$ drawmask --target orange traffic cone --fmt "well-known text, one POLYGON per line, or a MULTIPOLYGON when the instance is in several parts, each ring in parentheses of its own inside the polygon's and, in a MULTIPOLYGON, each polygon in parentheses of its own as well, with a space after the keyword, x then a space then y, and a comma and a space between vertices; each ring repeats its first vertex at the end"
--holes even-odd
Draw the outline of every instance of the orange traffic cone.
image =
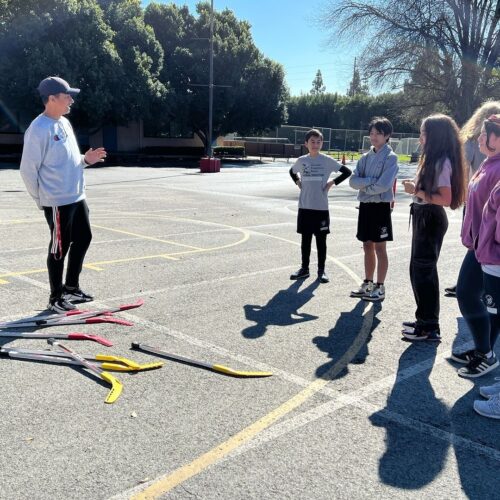
POLYGON ((341 161, 342 165, 344 165, 345 167, 346 163, 346 158, 345 153, 343 153, 342 158, 342 163, 341 161))

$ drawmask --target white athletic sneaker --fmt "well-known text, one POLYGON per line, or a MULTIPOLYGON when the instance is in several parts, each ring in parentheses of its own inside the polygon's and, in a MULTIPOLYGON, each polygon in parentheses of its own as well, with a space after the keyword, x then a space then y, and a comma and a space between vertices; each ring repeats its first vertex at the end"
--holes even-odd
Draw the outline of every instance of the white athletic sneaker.
POLYGON ((363 281, 359 288, 350 292, 350 296, 353 297, 358 297, 360 298, 371 293, 373 291, 374 285, 372 281, 363 281))
MULTIPOLYGON (((490 398, 496 395, 500 394, 500 382, 498 382, 494 384, 489 386, 482 386, 479 391, 481 395, 482 396, 486 398, 490 398)), ((500 381, 500 377, 495 377, 495 380, 500 381)))
POLYGON ((478 400, 474 401, 474 410, 481 415, 487 417, 496 419, 500 419, 500 395, 496 395, 487 400, 478 400))
POLYGON ((57 313, 63 313, 77 309, 75 305, 72 304, 68 301, 61 297, 58 298, 50 299, 47 309, 53 311, 57 313))
POLYGON ((383 285, 378 285, 380 286, 375 286, 371 292, 366 294, 361 298, 366 301, 375 302, 384 300, 385 296, 385 286, 383 285))

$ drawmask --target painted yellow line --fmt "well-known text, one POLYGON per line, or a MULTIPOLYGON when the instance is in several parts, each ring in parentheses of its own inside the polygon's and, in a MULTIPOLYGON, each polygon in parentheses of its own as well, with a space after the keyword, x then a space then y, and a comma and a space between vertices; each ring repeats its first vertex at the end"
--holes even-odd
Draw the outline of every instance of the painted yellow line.
MULTIPOLYGON (((158 258, 177 261, 180 256, 191 254, 210 252, 225 249, 242 244, 248 240, 250 236, 249 231, 233 226, 203 221, 199 221, 195 219, 188 219, 176 218, 174 219, 195 223, 221 226, 228 229, 234 230, 243 234, 241 238, 235 242, 214 247, 202 248, 180 244, 169 241, 129 232, 93 225, 93 227, 97 227, 124 234, 132 235, 136 237, 189 248, 189 250, 151 255, 110 260, 86 263, 82 266, 89 270, 99 271, 105 271, 101 266, 113 264, 131 262, 158 258)), ((47 269, 34 269, 23 271, 0 274, 0 285, 9 283, 10 282, 1 278, 4 278, 47 272, 47 269)), ((171 219, 171 217, 160 216, 154 218, 167 219, 171 219)))
MULTIPOLYGON (((154 499, 163 495, 190 478, 200 473, 269 427, 275 422, 297 408, 328 384, 339 373, 344 369, 366 341, 373 323, 374 312, 372 303, 368 303, 364 313, 363 322, 360 331, 349 349, 321 378, 316 380, 290 399, 260 419, 250 425, 226 441, 200 456, 191 462, 177 469, 171 473, 155 481, 149 486, 130 498, 137 500, 154 499)), ((361 279, 347 266, 329 255, 328 258, 345 271, 357 284, 361 279)), ((298 242, 267 234, 262 235, 299 246, 298 242)), ((258 234, 263 234, 253 231, 258 234)))
POLYGON ((8 277, 12 277, 25 275, 34 274, 45 272, 47 272, 46 268, 42 269, 36 269, 24 271, 6 273, 4 274, 0 274, 0 280, 3 278, 8 277))
POLYGON ((203 249, 191 245, 187 245, 159 238, 152 237, 145 235, 117 229, 107 227, 99 225, 93 224, 91 226, 109 231, 127 235, 137 237, 141 239, 154 241, 158 242, 167 243, 173 245, 192 249, 197 250, 203 250, 203 249))
POLYGON ((97 266, 111 264, 129 262, 152 259, 157 258, 167 258, 171 260, 180 260, 174 257, 171 257, 167 254, 154 254, 156 255, 151 255, 136 257, 117 259, 112 260, 100 261, 91 264, 97 266))
POLYGON ((162 477, 141 491, 130 497, 134 500, 155 499, 171 490, 180 484, 203 471, 241 446, 272 425, 278 420, 297 408, 321 390, 345 368, 366 341, 371 329, 374 313, 372 303, 368 303, 364 313, 363 322, 360 331, 349 350, 320 378, 316 380, 290 399, 266 415, 250 425, 226 441, 218 445, 191 462, 162 477))
POLYGON ((104 269, 96 266, 92 264, 84 264, 83 266, 84 268, 96 271, 104 271, 104 269))
POLYGON ((133 500, 139 500, 152 499, 164 494, 188 479, 196 475, 237 448, 251 439, 256 435, 273 424, 276 421, 292 411, 302 404, 328 383, 328 380, 318 379, 296 395, 271 412, 238 433, 223 443, 214 448, 188 464, 176 470, 171 474, 155 483, 143 491, 131 497, 133 500))

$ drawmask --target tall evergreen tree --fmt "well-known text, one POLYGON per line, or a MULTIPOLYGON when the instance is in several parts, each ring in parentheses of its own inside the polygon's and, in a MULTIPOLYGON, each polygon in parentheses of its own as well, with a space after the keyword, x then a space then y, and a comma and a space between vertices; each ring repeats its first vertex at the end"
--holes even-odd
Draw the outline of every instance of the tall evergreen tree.
POLYGON ((357 59, 355 57, 354 64, 353 75, 347 94, 350 98, 357 95, 368 95, 368 86, 362 82, 361 75, 356 63, 357 59))
POLYGON ((320 72, 319 68, 314 79, 312 83, 312 88, 310 92, 311 94, 315 95, 324 93, 326 89, 326 86, 324 85, 321 70, 320 72))

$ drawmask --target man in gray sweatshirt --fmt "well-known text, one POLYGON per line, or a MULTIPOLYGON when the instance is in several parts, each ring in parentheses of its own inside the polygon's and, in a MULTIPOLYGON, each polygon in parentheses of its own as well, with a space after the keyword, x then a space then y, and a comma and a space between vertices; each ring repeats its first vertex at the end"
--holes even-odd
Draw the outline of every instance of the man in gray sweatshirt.
POLYGON ((39 84, 38 90, 45 107, 44 112, 34 119, 25 133, 23 151, 20 169, 21 175, 28 191, 40 210, 43 210, 50 229, 50 241, 47 263, 51 291, 48 308, 59 313, 75 309, 74 303, 87 302, 93 300, 92 296, 82 291, 79 284, 79 279, 84 259, 92 237, 85 191, 83 168, 98 162, 103 162, 106 155, 104 148, 90 149, 82 156, 70 122, 63 116, 69 113, 74 99, 81 89, 73 88, 64 80, 58 77, 48 77, 39 84), (63 282, 64 260, 69 252, 65 284, 63 282))

